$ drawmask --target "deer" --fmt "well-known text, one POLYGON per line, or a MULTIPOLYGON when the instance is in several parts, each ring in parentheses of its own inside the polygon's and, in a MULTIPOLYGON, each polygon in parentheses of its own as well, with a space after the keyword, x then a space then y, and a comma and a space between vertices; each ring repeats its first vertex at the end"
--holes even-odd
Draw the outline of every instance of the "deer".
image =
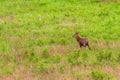
POLYGON ((74 37, 77 41, 79 44, 80 48, 84 47, 88 47, 89 50, 91 50, 88 39, 86 38, 82 38, 80 37, 78 32, 77 32, 71 37, 74 37))

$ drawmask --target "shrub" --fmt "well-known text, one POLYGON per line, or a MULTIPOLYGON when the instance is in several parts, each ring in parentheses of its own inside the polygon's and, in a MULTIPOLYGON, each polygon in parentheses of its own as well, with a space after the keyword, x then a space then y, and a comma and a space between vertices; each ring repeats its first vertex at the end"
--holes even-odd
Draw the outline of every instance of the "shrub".
POLYGON ((64 73, 65 67, 66 66, 60 66, 59 71, 60 73, 64 73))
POLYGON ((11 45, 9 41, 4 40, 0 39, 0 53, 5 53, 7 55, 10 51, 11 49, 11 45))
POLYGON ((119 61, 120 63, 120 52, 117 56, 117 61, 119 61))
POLYGON ((55 39, 50 39, 49 44, 54 44, 55 43, 55 39))
POLYGON ((34 45, 35 45, 35 41, 33 40, 29 40, 28 43, 29 48, 30 47, 34 45))
POLYGON ((100 62, 107 61, 112 61, 113 59, 113 57, 112 52, 107 51, 107 53, 105 50, 104 52, 100 52, 97 56, 97 60, 100 62))
POLYGON ((34 49, 31 49, 29 57, 30 62, 31 61, 37 61, 38 60, 38 56, 35 54, 34 49))
POLYGON ((80 53, 81 52, 77 51, 73 53, 70 54, 70 56, 69 54, 67 60, 69 60, 67 61, 73 65, 77 65, 81 63, 81 60, 80 53))
POLYGON ((59 44, 65 45, 69 42, 64 38, 60 38, 62 39, 59 39, 59 44))
POLYGON ((46 70, 50 70, 54 68, 54 64, 49 62, 52 62, 48 59, 40 59, 36 66, 37 66, 38 71, 43 72, 48 71, 46 70))
POLYGON ((115 79, 111 76, 110 76, 107 74, 99 70, 94 70, 91 72, 92 80, 113 80, 115 79))
POLYGON ((46 58, 50 57, 49 51, 47 47, 43 47, 41 56, 44 58, 46 58))
POLYGON ((55 56, 53 56, 48 59, 50 61, 53 63, 59 63, 62 57, 59 55, 55 56))
POLYGON ((39 46, 43 46, 44 44, 44 43, 40 38, 37 42, 38 47, 39 46))
POLYGON ((43 62, 41 62, 41 64, 40 62, 38 66, 37 66, 41 73, 42 72, 43 72, 47 70, 48 69, 48 65, 43 62))

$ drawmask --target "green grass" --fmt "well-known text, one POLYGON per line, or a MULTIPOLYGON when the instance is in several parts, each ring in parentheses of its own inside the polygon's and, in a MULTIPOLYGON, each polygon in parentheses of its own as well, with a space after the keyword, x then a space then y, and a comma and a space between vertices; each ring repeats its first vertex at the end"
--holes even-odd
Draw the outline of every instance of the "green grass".
POLYGON ((105 73, 98 70, 95 70, 91 72, 92 78, 94 80, 116 80, 111 76, 110 76, 105 73))
POLYGON ((63 74, 65 80, 75 80, 79 79, 86 80, 91 79, 100 80, 104 80, 103 78, 107 75, 107 80, 114 80, 108 76, 112 74, 115 80, 120 78, 120 75, 111 69, 110 68, 111 73, 103 71, 91 71, 96 67, 100 68, 104 68, 104 66, 108 66, 112 68, 120 67, 120 14, 120 8, 119 4, 120 4, 118 0, 115 1, 111 0, 72 0, 25 0, 0 0, 0 61, 0 80, 5 76, 8 78, 15 75, 17 80, 26 79, 25 75, 30 77, 31 75, 36 80, 42 79, 43 80, 54 80, 58 79, 62 80, 63 74), (75 32, 79 32, 80 37, 87 37, 90 41, 90 45, 93 50, 89 50, 86 48, 79 49, 79 46, 76 40, 72 36, 75 32), (22 70, 18 68, 22 66, 22 70), (26 74, 28 72, 31 74, 26 74), (20 75, 19 73, 24 73, 20 75))

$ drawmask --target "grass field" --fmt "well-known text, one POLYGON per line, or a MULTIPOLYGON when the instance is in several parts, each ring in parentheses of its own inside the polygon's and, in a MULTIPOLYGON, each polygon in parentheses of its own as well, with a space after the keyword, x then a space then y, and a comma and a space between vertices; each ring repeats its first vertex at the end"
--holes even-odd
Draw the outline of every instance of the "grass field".
POLYGON ((0 0, 0 80, 119 80, 120 78, 120 5, 119 0, 114 1, 110 0, 0 0), (72 36, 75 32, 79 32, 80 37, 86 37, 89 39, 92 50, 85 48, 80 49, 78 44, 76 40, 72 36))

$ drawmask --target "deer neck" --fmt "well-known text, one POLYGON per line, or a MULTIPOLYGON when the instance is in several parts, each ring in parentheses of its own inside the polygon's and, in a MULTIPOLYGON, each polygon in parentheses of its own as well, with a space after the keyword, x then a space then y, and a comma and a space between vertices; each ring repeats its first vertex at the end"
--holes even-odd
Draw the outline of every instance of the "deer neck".
POLYGON ((78 41, 81 39, 78 35, 76 38, 77 42, 78 41))

